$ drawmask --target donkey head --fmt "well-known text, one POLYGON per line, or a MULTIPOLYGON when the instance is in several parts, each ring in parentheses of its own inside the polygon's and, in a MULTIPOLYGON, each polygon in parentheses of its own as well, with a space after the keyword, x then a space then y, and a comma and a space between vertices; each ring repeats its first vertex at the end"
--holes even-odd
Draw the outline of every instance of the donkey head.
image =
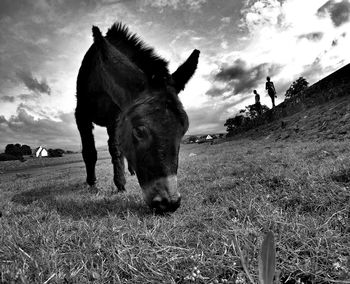
POLYGON ((186 84, 194 73, 197 67, 199 54, 199 50, 194 50, 191 55, 169 78, 165 78, 162 84, 149 82, 148 86, 143 95, 126 110, 121 115, 118 125, 119 131, 118 142, 124 155, 126 156, 128 162, 135 171, 143 191, 146 203, 152 208, 159 212, 173 212, 180 206, 181 196, 178 190, 177 183, 178 158, 180 145, 181 140, 188 128, 188 118, 178 97, 178 93, 183 90, 186 84))

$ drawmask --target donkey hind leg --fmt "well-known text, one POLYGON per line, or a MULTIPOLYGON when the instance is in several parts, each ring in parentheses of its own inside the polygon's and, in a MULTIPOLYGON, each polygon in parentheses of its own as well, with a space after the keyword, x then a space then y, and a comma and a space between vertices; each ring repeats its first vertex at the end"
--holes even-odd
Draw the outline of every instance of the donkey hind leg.
POLYGON ((113 126, 107 126, 107 132, 109 137, 108 141, 109 151, 112 158, 112 162, 114 171, 114 183, 119 191, 125 191, 125 187, 126 181, 124 173, 124 158, 119 149, 118 149, 116 137, 116 128, 113 124, 113 126))
POLYGON ((86 182, 91 186, 95 185, 96 182, 95 167, 97 159, 97 152, 95 146, 94 138, 93 133, 93 127, 92 122, 84 120, 80 118, 76 111, 76 120, 82 143, 82 154, 84 162, 86 167, 86 171, 87 175, 86 182))
POLYGON ((130 175, 135 175, 135 172, 131 165, 130 165, 128 161, 128 168, 130 175))

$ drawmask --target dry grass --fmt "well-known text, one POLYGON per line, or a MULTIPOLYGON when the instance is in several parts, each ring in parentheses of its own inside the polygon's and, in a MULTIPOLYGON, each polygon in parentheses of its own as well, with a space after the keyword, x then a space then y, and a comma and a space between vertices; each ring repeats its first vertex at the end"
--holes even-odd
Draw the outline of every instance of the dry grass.
POLYGON ((127 194, 111 194, 111 166, 108 160, 99 161, 97 171, 101 192, 97 195, 89 191, 84 184, 84 164, 77 163, 6 173, 0 175, 0 203, 2 215, 0 219, 0 282, 7 283, 12 281, 19 283, 249 283, 240 261, 238 247, 245 256, 248 270, 257 283, 257 257, 264 233, 270 229, 275 233, 278 277, 281 283, 350 283, 350 152, 347 142, 284 142, 242 140, 216 145, 186 145, 182 147, 179 175, 179 184, 183 197, 182 206, 173 214, 165 216, 153 215, 143 202, 141 193, 135 178, 128 176, 127 194))
MULTIPOLYGON (((56 157, 54 158, 50 157, 36 158, 25 156, 24 163, 18 160, 6 161, 0 161, 0 174, 13 171, 17 172, 21 170, 40 168, 50 166, 69 164, 74 163, 81 162, 82 158, 80 153, 76 153, 72 154, 67 154, 62 157, 56 157)), ((100 160, 106 159, 110 159, 108 151, 100 151, 99 156, 100 160)))

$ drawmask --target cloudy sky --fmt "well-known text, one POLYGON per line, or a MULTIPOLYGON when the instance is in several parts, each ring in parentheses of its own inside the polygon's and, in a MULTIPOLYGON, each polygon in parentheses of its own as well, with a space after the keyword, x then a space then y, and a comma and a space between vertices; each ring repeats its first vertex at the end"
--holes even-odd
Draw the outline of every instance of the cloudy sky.
MULTIPOLYGON (((271 106, 270 100, 266 95, 264 88, 265 77, 269 75, 275 83, 278 95, 277 103, 283 101, 285 91, 294 80, 303 75, 311 84, 350 62, 350 4, 349 0, 183 0, 41 0, 1 0, 0 25, 0 151, 9 143, 18 143, 39 146, 70 148, 79 147, 80 139, 74 119, 76 77, 83 57, 92 42, 91 25, 97 25, 104 33, 117 20, 126 24, 160 55, 170 62, 169 69, 173 72, 195 47, 201 51, 200 60, 197 72, 180 96, 190 119, 189 134, 225 131, 224 121, 245 106, 254 102, 253 89, 257 89, 264 104, 271 106)), ((97 145, 106 145, 106 129, 96 127, 95 134, 97 145)))

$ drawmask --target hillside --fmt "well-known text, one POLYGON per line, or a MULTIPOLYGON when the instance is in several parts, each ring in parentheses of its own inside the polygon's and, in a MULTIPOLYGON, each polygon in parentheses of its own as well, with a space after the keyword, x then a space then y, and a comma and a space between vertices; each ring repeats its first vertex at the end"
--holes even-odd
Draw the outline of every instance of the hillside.
POLYGON ((247 127, 249 129, 238 130, 233 139, 244 137, 260 138, 264 137, 277 140, 282 139, 294 139, 303 140, 316 139, 320 140, 327 139, 335 139, 340 140, 350 138, 350 82, 349 78, 350 70, 350 63, 309 87, 300 99, 285 101, 266 113, 247 127))
POLYGON ((233 138, 249 137, 254 139, 261 138, 272 139, 276 140, 295 139, 302 141, 312 140, 316 139, 317 140, 334 139, 341 140, 350 138, 350 96, 344 96, 346 97, 337 98, 329 102, 321 104, 311 108, 305 109, 291 115, 277 119, 244 132, 235 135, 233 138))

